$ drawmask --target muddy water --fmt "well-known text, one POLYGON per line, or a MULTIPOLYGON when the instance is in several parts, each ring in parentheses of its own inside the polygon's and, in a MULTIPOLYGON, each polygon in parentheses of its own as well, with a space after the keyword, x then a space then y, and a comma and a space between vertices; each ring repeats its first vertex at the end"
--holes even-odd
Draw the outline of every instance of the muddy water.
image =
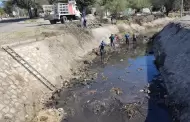
POLYGON ((67 89, 62 92, 60 98, 58 102, 57 108, 64 108, 67 114, 67 118, 61 121, 64 122, 171 122, 171 119, 168 113, 166 108, 161 107, 152 101, 148 93, 147 86, 152 80, 155 77, 159 74, 154 64, 154 56, 150 54, 149 55, 145 55, 146 46, 141 44, 135 48, 131 48, 126 52, 125 48, 120 48, 123 50, 113 52, 108 61, 107 64, 101 65, 99 59, 95 60, 93 65, 89 68, 94 72, 97 72, 97 78, 91 84, 83 86, 72 88, 67 89))

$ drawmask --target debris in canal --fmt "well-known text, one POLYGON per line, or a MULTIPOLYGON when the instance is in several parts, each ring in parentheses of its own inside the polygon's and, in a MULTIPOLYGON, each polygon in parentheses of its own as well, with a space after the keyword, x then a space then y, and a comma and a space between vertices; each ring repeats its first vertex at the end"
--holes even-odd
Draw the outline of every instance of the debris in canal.
POLYGON ((143 69, 142 68, 138 68, 137 71, 142 71, 143 69))
POLYGON ((130 73, 128 70, 126 73, 130 73))
POLYGON ((48 117, 46 116, 41 116, 40 119, 41 122, 49 120, 48 119, 48 117))
POLYGON ((113 87, 110 91, 116 93, 114 94, 119 95, 123 93, 122 89, 120 88, 113 87))
POLYGON ((36 50, 39 50, 39 47, 36 47, 36 50))
POLYGON ((66 114, 63 109, 55 110, 57 109, 49 109, 41 111, 37 114, 39 115, 37 116, 33 119, 33 122, 55 122, 56 120, 56 122, 60 121, 64 118, 66 114))
POLYGON ((86 64, 91 64, 93 62, 87 61, 89 60, 84 60, 83 63, 86 64))
POLYGON ((140 92, 144 92, 144 89, 141 89, 140 92))
POLYGON ((109 78, 105 76, 104 76, 103 72, 101 75, 102 79, 103 80, 105 81, 109 78))
POLYGON ((142 92, 150 94, 152 92, 147 88, 143 88, 145 89, 141 89, 140 92, 142 92))
POLYGON ((127 104, 123 107, 125 108, 123 108, 127 115, 129 119, 133 118, 139 111, 138 112, 138 107, 141 107, 136 103, 129 103, 131 104, 127 104))
POLYGON ((123 62, 125 60, 122 59, 119 61, 123 62))
POLYGON ((91 90, 86 93, 88 95, 92 95, 96 93, 98 91, 96 90, 91 90))

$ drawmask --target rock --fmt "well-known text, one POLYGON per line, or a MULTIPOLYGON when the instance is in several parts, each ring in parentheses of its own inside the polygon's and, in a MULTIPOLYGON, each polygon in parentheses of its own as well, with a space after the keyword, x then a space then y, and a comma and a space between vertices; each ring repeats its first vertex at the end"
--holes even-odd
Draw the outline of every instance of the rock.
POLYGON ((91 95, 96 93, 98 91, 96 90, 91 90, 87 92, 87 95, 91 95))
POLYGON ((36 50, 39 50, 39 47, 36 47, 36 50))
POLYGON ((125 60, 122 59, 119 61, 123 62, 125 60))
POLYGON ((143 88, 142 90, 141 88, 140 92, 144 92, 143 88))
POLYGON ((108 78, 109 77, 104 76, 103 72, 101 75, 102 76, 102 80, 106 81, 108 78))
POLYGON ((58 111, 62 113, 64 111, 63 108, 58 108, 58 111))
POLYGON ((150 97, 147 93, 146 95, 146 98, 149 99, 150 99, 150 97))
POLYGON ((136 69, 139 71, 144 70, 141 68, 136 69))
POLYGON ((164 95, 164 98, 167 98, 168 96, 169 95, 164 95))
POLYGON ((147 90, 147 93, 150 94, 152 92, 149 90, 147 90))
POLYGON ((46 116, 41 116, 40 119, 41 122, 46 122, 48 119, 48 117, 46 116))
POLYGON ((91 62, 86 60, 82 62, 85 64, 91 64, 91 62))
POLYGON ((150 83, 148 83, 147 86, 147 88, 150 88, 150 83))
POLYGON ((109 91, 114 92, 118 95, 122 94, 124 92, 119 88, 114 88, 114 87, 109 91))

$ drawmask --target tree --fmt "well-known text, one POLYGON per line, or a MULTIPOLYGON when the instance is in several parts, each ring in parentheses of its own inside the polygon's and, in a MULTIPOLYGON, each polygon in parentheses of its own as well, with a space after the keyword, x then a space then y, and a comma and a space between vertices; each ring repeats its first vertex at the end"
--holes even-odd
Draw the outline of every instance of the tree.
POLYGON ((150 8, 151 6, 152 5, 150 0, 128 0, 128 6, 132 8, 138 10, 136 11, 140 11, 140 9, 145 8, 150 8))
POLYGON ((18 7, 23 8, 29 11, 28 12, 30 18, 37 17, 38 15, 38 10, 43 8, 42 7, 41 5, 44 4, 44 2, 43 4, 44 0, 13 0, 13 3, 17 5, 18 7))
POLYGON ((166 9, 165 13, 168 17, 170 11, 174 10, 178 10, 180 7, 180 0, 151 0, 154 7, 160 7, 160 9, 163 5, 166 9))
POLYGON ((13 1, 11 0, 9 0, 3 3, 4 5, 3 10, 4 8, 5 13, 10 14, 8 15, 12 14, 13 8, 13 1))
POLYGON ((107 10, 113 14, 117 15, 118 13, 124 11, 124 10, 127 6, 128 2, 127 0, 101 0, 97 1, 97 4, 103 8, 105 12, 106 10, 107 12, 107 10))
POLYGON ((190 10, 190 0, 184 0, 184 8, 187 12, 188 11, 190 10))
POLYGON ((0 17, 5 13, 3 8, 0 7, 0 17))
POLYGON ((80 11, 82 11, 82 16, 85 17, 86 16, 86 12, 90 7, 91 9, 92 5, 94 5, 96 1, 97 0, 76 0, 77 6, 78 6, 80 11))
POLYGON ((127 5, 127 1, 125 0, 112 0, 108 2, 105 6, 106 10, 107 9, 114 14, 117 14, 125 9, 127 5))
POLYGON ((137 9, 138 11, 143 8, 148 7, 148 8, 151 7, 151 1, 149 0, 99 0, 98 3, 100 6, 104 6, 105 9, 108 10, 113 13, 116 13, 124 11, 126 8, 130 8, 137 9))

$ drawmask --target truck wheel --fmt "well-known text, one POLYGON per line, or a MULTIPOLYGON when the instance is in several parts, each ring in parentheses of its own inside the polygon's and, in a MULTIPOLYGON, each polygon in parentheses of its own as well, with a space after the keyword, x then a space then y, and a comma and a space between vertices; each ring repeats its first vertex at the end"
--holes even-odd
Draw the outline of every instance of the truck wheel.
POLYGON ((61 23, 64 24, 66 22, 67 18, 66 16, 62 16, 61 19, 61 23))
POLYGON ((56 24, 56 20, 50 20, 51 25, 52 24, 56 24))

